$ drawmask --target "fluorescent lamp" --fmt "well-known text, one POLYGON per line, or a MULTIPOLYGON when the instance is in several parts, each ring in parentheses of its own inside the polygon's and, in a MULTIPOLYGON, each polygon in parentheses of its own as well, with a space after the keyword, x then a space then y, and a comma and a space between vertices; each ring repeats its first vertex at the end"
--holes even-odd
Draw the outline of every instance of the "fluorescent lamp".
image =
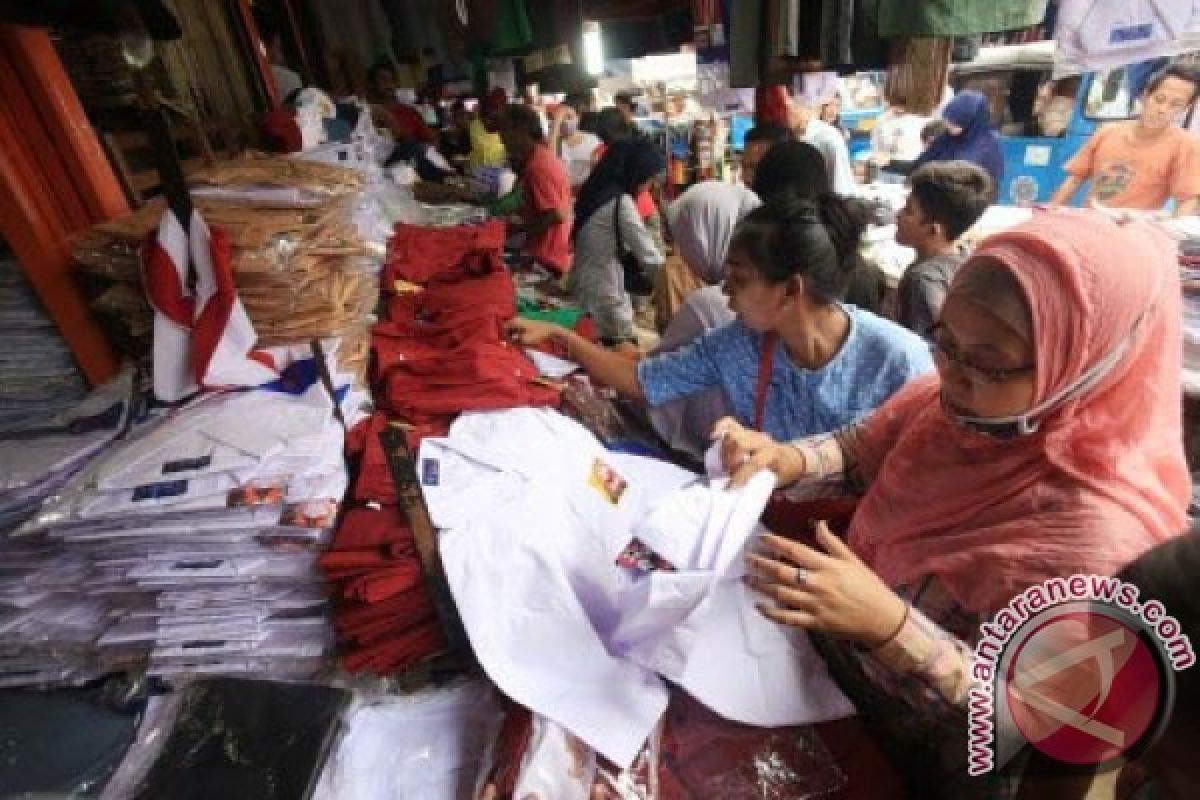
POLYGON ((603 45, 599 23, 592 21, 585 21, 583 28, 583 44, 585 67, 588 74, 593 75, 601 75, 604 71, 603 45))

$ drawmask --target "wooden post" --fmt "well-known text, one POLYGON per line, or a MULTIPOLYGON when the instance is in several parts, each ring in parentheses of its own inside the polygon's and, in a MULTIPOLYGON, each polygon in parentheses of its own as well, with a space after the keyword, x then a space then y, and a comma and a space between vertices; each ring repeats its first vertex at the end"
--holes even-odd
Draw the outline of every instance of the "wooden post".
POLYGON ((70 347, 83 374, 94 385, 115 376, 119 364, 104 335, 96 323, 72 275, 73 265, 68 238, 79 229, 127 210, 121 190, 45 31, 0 26, 0 229, 37 294, 70 347))
POLYGON ((55 150, 61 157, 92 223, 105 221, 130 211, 126 197, 100 142, 85 113, 68 75, 47 34, 39 29, 15 26, 0 26, 0 48, 11 54, 13 66, 41 119, 55 150))
POLYGON ((279 108, 282 103, 270 66, 267 61, 262 41, 248 0, 233 0, 233 9, 235 13, 235 28, 239 29, 244 41, 248 47, 251 63, 257 71, 267 99, 267 106, 272 109, 279 108))

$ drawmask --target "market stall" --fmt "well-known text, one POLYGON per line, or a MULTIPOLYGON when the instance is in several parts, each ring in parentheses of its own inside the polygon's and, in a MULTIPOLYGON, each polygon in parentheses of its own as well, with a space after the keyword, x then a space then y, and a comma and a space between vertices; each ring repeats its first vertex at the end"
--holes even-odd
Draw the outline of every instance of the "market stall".
MULTIPOLYGON (((0 326, 12 348, 0 362, 0 726, 0 796, 55 792, 109 798, 526 798, 642 800, 904 796, 902 767, 867 729, 868 714, 834 678, 822 639, 765 619, 745 562, 768 527, 811 546, 818 518, 843 529, 860 500, 838 473, 783 493, 769 470, 734 489, 717 445, 700 461, 665 444, 641 403, 588 374, 562 340, 522 347, 509 329, 514 320, 551 321, 593 345, 600 337, 562 276, 528 258, 511 229, 525 192, 512 172, 490 165, 460 174, 422 150, 400 153, 356 100, 354 131, 332 142, 323 118, 295 117, 300 149, 288 155, 248 152, 181 175, 187 215, 174 195, 75 229, 68 240, 80 293, 124 367, 88 393, 66 349, 7 261, 0 261, 0 326)), ((932 76, 940 98, 955 37, 1041 24, 1046 3, 973 3, 974 15, 946 15, 932 2, 909 14, 902 3, 825 4, 820 36, 785 3, 620 2, 585 4, 609 33, 658 19, 644 39, 675 44, 671 13, 692 17, 691 79, 677 82, 634 64, 629 83, 643 90, 641 125, 669 157, 668 197, 702 181, 736 181, 730 157, 745 99, 735 89, 786 82, 796 88, 838 86, 836 72, 892 70, 894 81, 932 76)), ((458 90, 471 92, 469 75, 570 89, 584 7, 508 2, 493 19, 486 3, 457 3, 447 25, 423 19, 430 43, 386 36, 384 21, 418 30, 411 3, 353 5, 345 31, 328 21, 324 70, 349 89, 349 69, 372 47, 399 47, 442 59, 458 90), (475 71, 451 63, 460 44, 478 57, 475 71)), ((874 214, 857 250, 896 287, 915 255, 896 241, 895 217, 908 197, 904 184, 862 181, 852 191, 874 214)), ((1193 218, 1175 224, 1185 291, 1184 403, 1189 457, 1200 451, 1200 310, 1193 287, 1200 235, 1193 218)), ((959 243, 966 249, 1039 213, 1033 207, 993 204, 959 243)), ((761 419, 773 366, 752 365, 761 419)))

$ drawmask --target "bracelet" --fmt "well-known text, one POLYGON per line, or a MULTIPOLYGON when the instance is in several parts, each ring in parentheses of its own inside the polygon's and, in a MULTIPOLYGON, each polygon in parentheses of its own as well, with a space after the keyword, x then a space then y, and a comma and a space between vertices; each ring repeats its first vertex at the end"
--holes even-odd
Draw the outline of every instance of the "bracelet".
POLYGON ((866 648, 867 652, 874 652, 881 649, 895 640, 908 623, 911 609, 911 605, 908 601, 904 601, 904 614, 900 623, 892 633, 880 643, 866 648))
MULTIPOLYGON (((805 442, 802 440, 798 441, 792 441, 787 444, 799 453, 803 460, 804 464, 802 476, 809 476, 810 463, 813 459, 810 458, 809 451, 813 449, 805 442)), ((819 471, 823 471, 822 469, 823 465, 821 464, 818 456, 816 465, 819 471)), ((818 479, 824 476, 821 474, 816 476, 818 479)))

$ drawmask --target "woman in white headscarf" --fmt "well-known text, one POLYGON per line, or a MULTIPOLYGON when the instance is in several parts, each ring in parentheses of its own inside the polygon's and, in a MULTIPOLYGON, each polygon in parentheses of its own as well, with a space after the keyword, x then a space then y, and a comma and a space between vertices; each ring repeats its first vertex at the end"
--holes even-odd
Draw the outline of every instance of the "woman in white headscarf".
MULTIPOLYGON (((675 247, 697 288, 688 294, 664 330, 656 354, 675 351, 707 332, 734 319, 721 286, 727 272, 726 255, 736 226, 745 215, 760 205, 758 195, 742 186, 709 180, 690 188, 667 209, 667 218, 675 247)), ((724 393, 718 388, 650 409, 650 417, 657 432, 674 448, 697 457, 702 455, 708 444, 713 425, 730 411, 724 393)))

